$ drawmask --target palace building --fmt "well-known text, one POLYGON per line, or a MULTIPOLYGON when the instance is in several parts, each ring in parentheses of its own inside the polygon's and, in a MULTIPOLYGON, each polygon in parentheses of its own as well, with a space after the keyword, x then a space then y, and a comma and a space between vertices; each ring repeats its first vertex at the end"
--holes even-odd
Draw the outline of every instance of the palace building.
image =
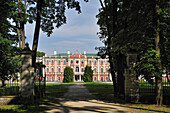
POLYGON ((98 57, 97 54, 89 54, 84 51, 84 53, 78 53, 78 49, 76 52, 71 54, 70 51, 67 51, 67 53, 57 54, 55 50, 54 53, 54 55, 41 57, 37 57, 36 63, 37 62, 41 62, 46 66, 44 70, 43 68, 43 76, 47 75, 46 76, 46 80, 49 81, 51 81, 62 82, 64 77, 64 70, 66 66, 70 66, 73 69, 74 73, 74 81, 77 82, 83 82, 83 78, 84 72, 86 65, 92 66, 91 67, 93 71, 93 81, 112 81, 110 72, 109 71, 110 65, 107 58, 106 59, 102 59, 99 55, 98 57))

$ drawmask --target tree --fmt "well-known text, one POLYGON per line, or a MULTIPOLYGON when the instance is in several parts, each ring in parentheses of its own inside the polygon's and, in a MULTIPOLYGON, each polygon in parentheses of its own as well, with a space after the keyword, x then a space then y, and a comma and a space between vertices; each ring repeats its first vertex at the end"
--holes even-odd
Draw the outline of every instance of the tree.
POLYGON ((0 10, 1 10, 0 14, 1 18, 0 23, 0 78, 2 81, 2 87, 5 86, 5 80, 7 80, 10 74, 11 76, 15 75, 18 71, 19 73, 20 67, 20 60, 19 53, 20 49, 12 45, 16 44, 16 36, 10 34, 10 31, 13 31, 14 33, 14 29, 11 26, 7 18, 9 18, 9 14, 11 11, 10 12, 10 7, 6 2, 10 3, 10 0, 3 1, 1 0, 0 3, 0 10))
MULTIPOLYGON (((138 53, 138 61, 136 67, 137 71, 139 75, 143 74, 145 78, 149 83, 153 84, 153 80, 151 78, 156 77, 156 84, 155 91, 157 104, 161 104, 161 96, 162 88, 161 83, 162 77, 161 77, 163 69, 169 69, 169 54, 170 50, 168 45, 169 43, 169 14, 170 16, 169 9, 169 2, 166 0, 161 1, 157 0, 152 1, 140 0, 122 0, 118 1, 117 7, 114 7, 117 12, 111 16, 108 13, 114 10, 111 10, 111 3, 116 3, 116 0, 104 0, 103 4, 101 4, 102 9, 100 9, 100 13, 96 16, 99 18, 98 23, 100 27, 99 37, 100 37, 106 46, 100 49, 104 54, 109 56, 109 52, 116 55, 112 55, 110 60, 112 60, 114 66, 111 65, 114 70, 119 73, 117 79, 118 88, 118 92, 120 91, 119 82, 120 78, 123 78, 122 74, 124 66, 125 58, 124 54, 130 51, 134 51, 138 53), (108 26, 110 25, 114 26, 113 28, 108 26), (105 9, 110 8, 110 11, 105 9), (112 37, 109 41, 109 37, 112 37), (113 19, 113 17, 116 18, 117 19, 113 19), (110 49, 109 47, 110 44, 110 49)), ((103 2, 100 0, 101 3, 103 2)))
POLYGON ((64 77, 63 82, 73 82, 74 77, 74 73, 72 68, 68 66, 66 66, 64 70, 64 77))
POLYGON ((93 80, 93 69, 92 71, 91 66, 86 65, 84 72, 83 81, 86 82, 92 82, 93 80))
MULTIPOLYGON (((66 23, 66 18, 65 14, 66 6, 68 9, 72 9, 75 8, 79 13, 81 12, 79 2, 74 0, 36 0, 38 1, 32 0, 17 0, 19 1, 13 0, 13 4, 10 5, 13 7, 13 12, 11 18, 12 18, 14 23, 16 23, 15 27, 17 30, 17 32, 19 40, 19 46, 23 48, 25 44, 25 34, 24 25, 28 22, 33 23, 33 21, 35 21, 35 25, 34 36, 33 40, 32 51, 34 52, 33 57, 33 65, 35 65, 37 48, 38 48, 38 44, 40 28, 42 29, 42 31, 46 32, 49 37, 53 32, 54 26, 55 24, 57 28, 66 23), (22 47, 21 44, 21 38, 19 37, 22 37, 22 47)), ((87 2, 89 0, 83 0, 87 2)))
POLYGON ((96 17, 98 18, 98 22, 97 23, 100 27, 100 32, 98 33, 99 37, 105 45, 105 47, 101 47, 97 49, 99 49, 99 55, 101 55, 103 57, 109 56, 110 70, 112 77, 114 88, 114 96, 121 95, 119 94, 124 94, 124 75, 123 77, 124 67, 125 57, 123 54, 123 48, 120 48, 120 45, 117 45, 116 41, 119 40, 120 37, 117 36, 123 25, 122 26, 121 14, 121 1, 118 2, 117 0, 103 0, 105 1, 99 0, 102 7, 99 11, 100 11, 98 15, 96 17), (116 75, 116 71, 117 73, 117 78, 116 75))
POLYGON ((45 56, 45 53, 43 52, 37 51, 36 57, 41 57, 45 56))

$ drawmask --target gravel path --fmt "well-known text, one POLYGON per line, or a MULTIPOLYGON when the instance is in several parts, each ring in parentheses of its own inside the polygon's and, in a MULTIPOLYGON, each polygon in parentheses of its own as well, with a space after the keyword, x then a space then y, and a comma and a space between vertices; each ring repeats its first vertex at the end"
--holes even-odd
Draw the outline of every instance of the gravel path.
POLYGON ((95 96, 94 96, 91 94, 89 92, 85 87, 83 84, 76 84, 72 86, 69 86, 69 90, 63 97, 63 98, 58 99, 59 101, 54 104, 49 106, 50 110, 47 110, 46 113, 142 113, 142 111, 130 108, 124 107, 120 104, 111 103, 107 103, 102 101, 96 100, 95 96))

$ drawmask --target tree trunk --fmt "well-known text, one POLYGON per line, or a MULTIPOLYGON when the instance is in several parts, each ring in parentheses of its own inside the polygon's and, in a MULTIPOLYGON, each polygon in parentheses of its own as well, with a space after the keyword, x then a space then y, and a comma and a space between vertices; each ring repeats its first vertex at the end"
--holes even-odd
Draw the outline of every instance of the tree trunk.
MULTIPOLYGON (((155 22, 156 35, 155 44, 155 48, 157 51, 157 55, 161 56, 160 55, 160 46, 159 48, 160 40, 160 31, 159 26, 160 22, 159 19, 160 11, 159 2, 160 2, 159 0, 155 0, 155 11, 156 17, 155 15, 155 20, 154 24, 155 22)), ((157 75, 155 81, 156 79, 156 87, 155 85, 156 93, 156 99, 157 105, 162 105, 162 100, 163 96, 162 92, 163 94, 162 89, 162 75, 161 70, 162 72, 161 68, 162 69, 161 63, 160 63, 156 66, 158 66, 157 73, 161 73, 157 75)), ((159 59, 160 61, 162 60, 160 59, 159 59)))
MULTIPOLYGON (((112 79, 114 90, 114 96, 117 97, 118 95, 118 87, 117 89, 118 85, 117 87, 117 82, 115 73, 113 65, 114 65, 112 59, 111 60, 109 55, 110 66, 111 74, 112 75, 112 79)), ((113 57, 113 56, 112 55, 112 57, 113 57)))
POLYGON ((19 47, 22 48, 21 43, 20 31, 17 27, 17 32, 19 43, 19 47))
POLYGON ((123 54, 119 53, 121 54, 117 55, 116 62, 117 60, 117 77, 118 91, 119 95, 123 97, 124 95, 124 74, 123 76, 124 72, 124 68, 123 63, 124 57, 123 59, 123 54))
POLYGON ((5 81, 4 79, 0 80, 2 81, 2 86, 0 87, 2 87, 6 86, 5 81))
POLYGON ((157 105, 162 105, 163 97, 162 84, 162 78, 158 77, 156 77, 156 83, 155 87, 156 91, 156 101, 157 105))
POLYGON ((40 28, 41 20, 41 16, 42 6, 43 0, 37 0, 37 12, 36 25, 34 33, 34 37, 33 42, 32 51, 34 52, 32 62, 32 63, 35 68, 36 59, 36 55, 38 44, 39 36, 40 28))

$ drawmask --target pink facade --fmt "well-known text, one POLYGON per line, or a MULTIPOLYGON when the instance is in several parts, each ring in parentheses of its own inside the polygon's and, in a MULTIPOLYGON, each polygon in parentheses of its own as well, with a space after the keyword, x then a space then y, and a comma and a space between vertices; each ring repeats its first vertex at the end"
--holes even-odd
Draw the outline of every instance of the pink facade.
MULTIPOLYGON (((70 66, 73 69, 74 73, 74 81, 81 82, 83 81, 84 70, 86 66, 87 65, 91 66, 93 71, 93 80, 96 81, 111 81, 111 76, 109 72, 110 66, 108 59, 102 59, 98 56, 95 54, 86 54, 86 52, 83 53, 85 54, 78 53, 78 50, 76 53, 70 54, 69 50, 67 53, 59 54, 55 54, 51 56, 42 57, 37 58, 37 62, 43 62, 43 63, 46 67, 47 68, 43 69, 43 73, 44 77, 46 74, 46 80, 49 81, 55 81, 62 82, 64 77, 64 70, 66 66, 70 66)), ((54 53, 56 53, 55 51, 54 53)))

